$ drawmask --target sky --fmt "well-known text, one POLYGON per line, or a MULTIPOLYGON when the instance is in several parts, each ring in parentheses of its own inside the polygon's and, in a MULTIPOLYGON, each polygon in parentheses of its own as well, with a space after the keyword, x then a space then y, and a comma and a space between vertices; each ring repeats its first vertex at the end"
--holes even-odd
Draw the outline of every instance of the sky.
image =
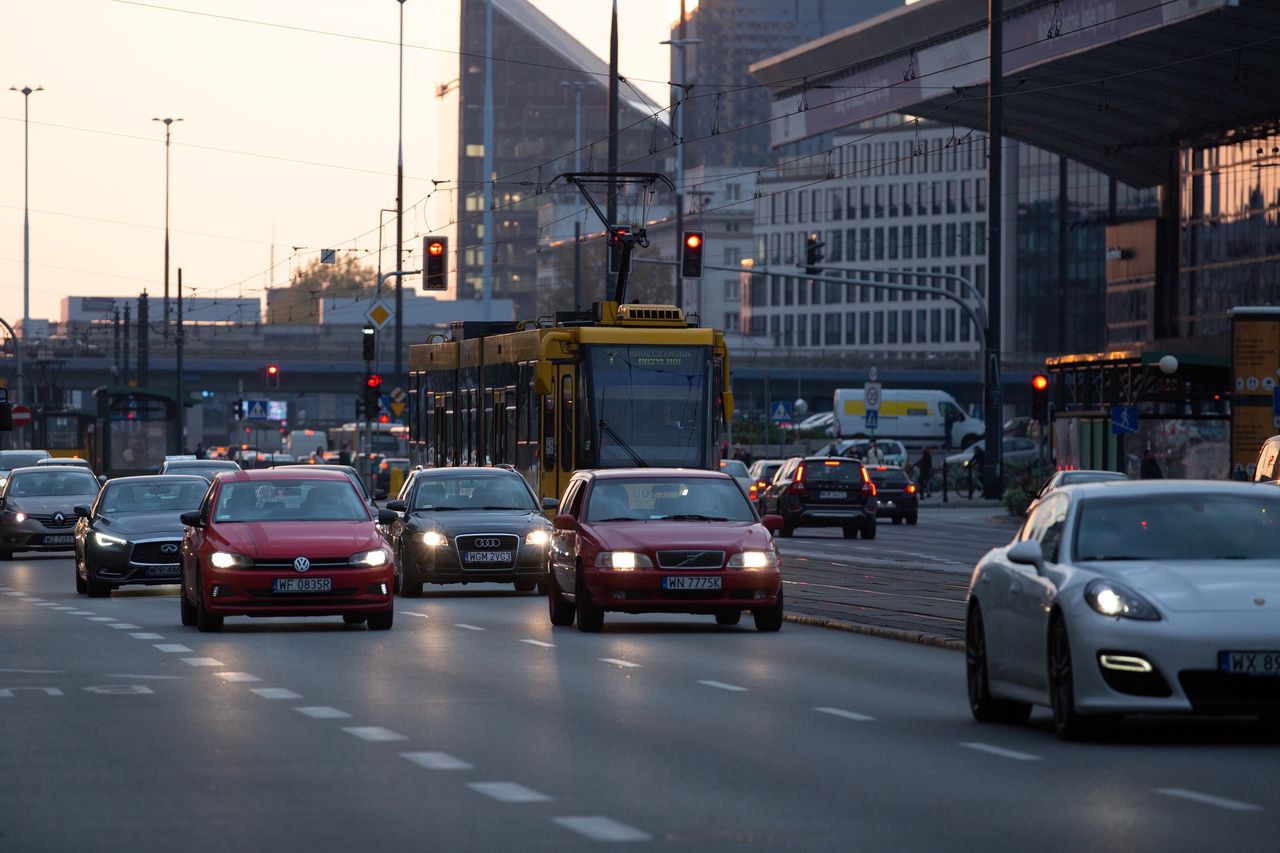
MULTIPOLYGON (((162 294, 165 185, 164 125, 152 118, 173 117, 169 183, 171 271, 182 266, 185 292, 198 296, 255 298, 326 248, 344 249, 344 257, 375 257, 379 209, 395 207, 398 3, 391 0, 7 0, 0 30, 0 283, 0 317, 14 324, 22 318, 24 97, 7 87, 44 86, 29 97, 30 316, 58 321, 62 296, 162 294)), ((457 0, 405 0, 404 138, 406 239, 433 229, 424 199, 435 181, 456 178, 456 167, 438 152, 435 128, 457 101, 436 99, 435 86, 457 77, 457 0)), ((619 0, 621 72, 659 102, 667 101, 669 23, 676 18, 677 0, 619 0)), ((598 52, 608 48, 609 0, 530 0, 572 35, 598 52)), ((384 240, 394 239, 389 216, 384 240)))

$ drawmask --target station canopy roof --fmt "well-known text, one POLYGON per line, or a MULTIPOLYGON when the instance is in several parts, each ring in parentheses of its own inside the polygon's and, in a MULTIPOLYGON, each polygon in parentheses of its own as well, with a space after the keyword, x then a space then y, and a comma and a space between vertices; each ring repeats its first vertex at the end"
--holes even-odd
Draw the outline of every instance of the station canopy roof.
MULTIPOLYGON (((1170 149, 1187 140, 1280 121, 1275 93, 1280 82, 1280 2, 1268 0, 1008 0, 1004 4, 1004 132, 1009 136, 1067 156, 1136 186, 1152 186, 1169 177, 1170 149)), ((926 0, 894 10, 752 65, 751 72, 774 92, 772 141, 776 147, 889 114, 906 114, 964 128, 986 129, 988 67, 987 0, 926 0)))

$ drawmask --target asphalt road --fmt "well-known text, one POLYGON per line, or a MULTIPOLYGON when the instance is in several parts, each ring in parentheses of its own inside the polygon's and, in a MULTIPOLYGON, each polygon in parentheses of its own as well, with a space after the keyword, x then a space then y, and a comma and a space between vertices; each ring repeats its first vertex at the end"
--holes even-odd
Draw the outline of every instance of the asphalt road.
POLYGON ((229 620, 222 635, 181 628, 175 592, 167 588, 118 592, 106 601, 75 596, 70 559, 19 559, 0 568, 0 850, 578 850, 625 842, 644 849, 727 850, 1273 850, 1280 825, 1280 744, 1251 721, 1126 724, 1107 743, 1065 744, 1053 738, 1044 712, 1020 729, 972 723, 964 701, 963 658, 956 652, 792 624, 776 634, 717 627, 708 617, 611 615, 602 635, 550 628, 542 599, 489 587, 458 589, 400 605, 394 630, 376 633, 335 620, 229 620))

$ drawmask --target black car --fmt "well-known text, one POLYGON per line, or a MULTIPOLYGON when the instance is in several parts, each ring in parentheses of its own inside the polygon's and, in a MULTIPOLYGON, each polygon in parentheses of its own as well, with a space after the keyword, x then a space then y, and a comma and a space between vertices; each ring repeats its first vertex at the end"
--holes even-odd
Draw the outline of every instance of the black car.
POLYGON ((235 461, 229 460, 199 459, 166 459, 162 464, 159 470, 160 475, 193 475, 202 477, 210 482, 217 474, 228 471, 237 471, 242 469, 235 461))
POLYGON ((79 505, 73 508, 78 519, 75 529, 76 590, 93 598, 108 597, 113 589, 126 584, 152 584, 179 583, 181 579, 180 550, 186 528, 179 518, 183 512, 196 510, 209 487, 209 480, 195 475, 148 475, 118 478, 108 481, 91 505, 79 505))
POLYGON ((904 521, 911 526, 917 524, 918 518, 919 499, 918 488, 902 467, 889 465, 867 465, 867 470, 872 482, 876 488, 877 516, 891 518, 894 524, 900 524, 904 521))
POLYGON ((760 514, 778 514, 784 519, 780 534, 788 538, 799 527, 842 527, 845 538, 853 538, 859 534, 865 539, 875 538, 877 504, 875 488, 864 465, 856 460, 837 457, 798 457, 789 459, 760 496, 760 514))
POLYGON ((508 468, 454 467, 416 471, 402 499, 390 501, 386 507, 402 515, 388 530, 393 549, 398 592, 407 597, 420 597, 424 583, 513 583, 518 591, 530 591, 545 584, 547 573, 547 547, 553 527, 543 510, 558 503, 553 499, 540 500, 522 477, 508 468))

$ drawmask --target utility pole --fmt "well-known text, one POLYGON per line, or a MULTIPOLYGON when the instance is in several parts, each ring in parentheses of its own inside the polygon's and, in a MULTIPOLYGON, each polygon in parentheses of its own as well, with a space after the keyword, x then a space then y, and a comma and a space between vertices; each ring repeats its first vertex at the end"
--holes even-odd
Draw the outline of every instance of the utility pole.
MULTIPOLYGON (((684 207, 684 157, 683 138, 684 116, 689 88, 686 78, 686 47, 702 43, 700 39, 685 39, 685 20, 686 16, 684 0, 681 0, 677 28, 677 38, 661 42, 678 51, 679 67, 676 81, 679 93, 672 106, 677 149, 675 161, 676 179, 675 210, 675 227, 679 253, 683 253, 684 207)), ((677 265, 675 281, 675 305, 684 312, 684 284, 681 268, 677 265)))
MULTIPOLYGON (((401 255, 403 244, 403 69, 404 31, 404 0, 397 0, 399 8, 398 121, 398 145, 396 191, 396 244, 394 268, 398 270, 402 268, 401 255)), ((402 369, 403 349, 403 295, 401 278, 397 276, 395 291, 394 344, 394 380, 397 385, 403 385, 402 369)))
POLYGON ((27 334, 29 321, 29 290, 30 268, 29 227, 29 96, 35 92, 44 91, 42 86, 32 87, 28 85, 21 88, 12 85, 9 90, 20 92, 24 97, 24 183, 23 248, 23 321, 21 331, 21 339, 15 336, 14 340, 17 357, 16 370, 16 400, 20 403, 25 403, 24 394, 24 373, 21 350, 27 334))
POLYGON ((184 362, 184 335, 182 297, 183 297, 182 268, 177 268, 176 339, 176 377, 175 388, 176 410, 176 429, 174 453, 185 453, 185 413, 183 380, 184 362))
POLYGON ((169 272, 170 264, 170 224, 169 220, 170 206, 170 137, 172 123, 184 121, 182 118, 152 118, 152 120, 162 122, 165 126, 165 225, 164 244, 163 303, 162 334, 167 341, 169 333, 170 299, 169 272))
POLYGON ((486 0, 484 114, 482 176, 484 191, 484 210, 482 216, 482 293, 484 320, 491 321, 491 307, 493 267, 493 209, 494 205, 493 188, 493 153, 494 137, 493 132, 494 114, 493 91, 493 0, 486 0))
POLYGON ((1003 0, 988 0, 989 81, 988 92, 989 195, 988 202, 988 284, 985 374, 985 424, 986 428, 983 479, 983 494, 988 499, 999 498, 1002 493, 1002 399, 1000 357, 1002 345, 1002 180, 1003 174, 1002 141, 1003 106, 1002 87, 1003 68, 1002 55, 1003 0))
POLYGON ((123 325, 122 332, 123 355, 122 368, 120 379, 121 386, 129 386, 130 358, 131 310, 130 306, 126 303, 124 307, 123 325))
MULTIPOLYGON (((616 225, 617 215, 617 184, 613 176, 617 172, 618 156, 618 133, 619 111, 618 71, 619 67, 618 44, 618 23, 617 0, 613 0, 611 22, 609 64, 607 133, 608 133, 607 166, 610 177, 607 187, 607 228, 611 229, 616 225)), ((606 289, 605 300, 612 300, 616 287, 616 277, 612 270, 612 266, 608 259, 608 248, 606 248, 606 289)))
MULTIPOLYGON (((575 100, 575 135, 574 172, 581 172, 582 125, 581 120, 583 82, 579 81, 562 81, 560 86, 573 89, 575 100)), ((574 283, 573 288, 575 310, 581 310, 581 217, 575 213, 574 230, 574 283)))

